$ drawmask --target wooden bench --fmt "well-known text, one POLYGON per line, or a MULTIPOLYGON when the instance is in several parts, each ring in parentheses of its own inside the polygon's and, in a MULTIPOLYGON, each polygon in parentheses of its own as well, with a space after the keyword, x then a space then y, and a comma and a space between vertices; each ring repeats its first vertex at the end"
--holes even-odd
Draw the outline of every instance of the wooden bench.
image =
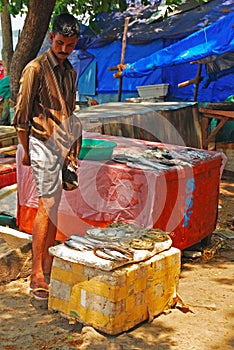
POLYGON ((223 110, 219 110, 203 108, 199 108, 199 111, 201 115, 202 135, 202 148, 207 149, 210 142, 214 141, 215 135, 217 134, 227 121, 232 120, 234 120, 234 111, 230 110, 231 111, 223 110), (212 118, 220 120, 220 121, 215 128, 209 134, 208 130, 209 124, 209 119, 213 119, 212 118))

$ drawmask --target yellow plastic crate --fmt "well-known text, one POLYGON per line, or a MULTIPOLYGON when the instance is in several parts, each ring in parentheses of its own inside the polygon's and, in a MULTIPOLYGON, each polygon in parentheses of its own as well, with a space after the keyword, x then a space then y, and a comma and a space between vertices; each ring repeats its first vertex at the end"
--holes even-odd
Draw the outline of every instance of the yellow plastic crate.
POLYGON ((155 255, 146 261, 124 266, 111 271, 105 271, 95 268, 68 261, 58 257, 54 257, 51 277, 50 292, 48 307, 69 316, 75 317, 80 322, 93 327, 105 333, 114 335, 130 329, 141 322, 158 315, 170 305, 177 292, 181 263, 181 255, 179 249, 173 247, 168 250, 155 255))

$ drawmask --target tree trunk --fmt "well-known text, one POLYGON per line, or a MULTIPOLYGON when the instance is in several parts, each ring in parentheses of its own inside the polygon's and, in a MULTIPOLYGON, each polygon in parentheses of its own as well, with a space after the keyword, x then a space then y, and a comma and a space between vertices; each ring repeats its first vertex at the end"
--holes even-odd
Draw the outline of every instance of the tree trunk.
POLYGON ((13 48, 12 31, 11 18, 9 12, 7 11, 7 7, 8 1, 5 1, 6 5, 3 8, 3 10, 1 14, 1 18, 2 36, 2 45, 3 43, 2 50, 2 57, 4 70, 4 74, 5 76, 10 74, 10 66, 13 54, 13 48))
POLYGON ((36 0, 30 0, 29 5, 27 16, 25 20, 24 26, 20 37, 18 42, 12 59, 10 71, 10 81, 11 99, 14 105, 16 101, 19 86, 19 82, 21 75, 22 71, 28 62, 35 58, 37 55, 43 42, 45 36, 47 32, 50 21, 51 16, 55 5, 56 0, 40 0, 40 2, 36 0))

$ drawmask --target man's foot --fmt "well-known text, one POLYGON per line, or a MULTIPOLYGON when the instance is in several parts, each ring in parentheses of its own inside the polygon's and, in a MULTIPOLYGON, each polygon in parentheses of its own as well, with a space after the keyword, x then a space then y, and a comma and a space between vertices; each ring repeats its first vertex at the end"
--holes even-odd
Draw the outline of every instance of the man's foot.
POLYGON ((38 278, 35 276, 31 276, 30 287, 30 292, 33 297, 37 300, 47 300, 49 295, 49 286, 47 282, 46 282, 44 278, 38 278))

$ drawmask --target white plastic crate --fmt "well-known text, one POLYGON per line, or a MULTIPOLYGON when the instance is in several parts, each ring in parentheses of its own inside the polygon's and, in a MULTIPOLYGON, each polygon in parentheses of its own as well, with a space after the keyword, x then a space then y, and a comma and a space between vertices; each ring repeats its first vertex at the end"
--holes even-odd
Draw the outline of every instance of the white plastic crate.
POLYGON ((140 97, 145 98, 157 98, 164 97, 167 95, 169 84, 156 84, 154 85, 149 85, 141 86, 137 86, 138 93, 140 97))

